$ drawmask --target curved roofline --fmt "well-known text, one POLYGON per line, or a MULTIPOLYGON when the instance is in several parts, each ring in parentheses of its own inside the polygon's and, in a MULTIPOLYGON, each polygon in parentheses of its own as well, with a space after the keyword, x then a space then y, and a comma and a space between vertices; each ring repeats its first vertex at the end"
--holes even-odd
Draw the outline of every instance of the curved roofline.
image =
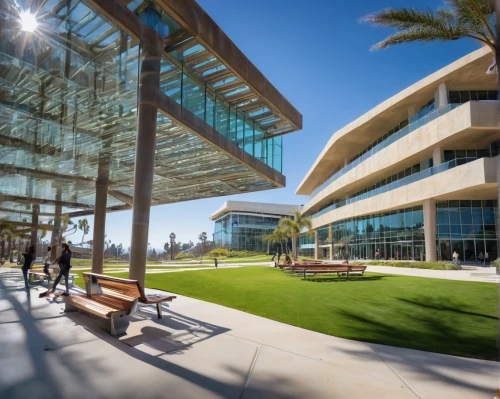
POLYGON ((307 183, 312 176, 318 171, 318 167, 325 161, 325 157, 332 149, 339 139, 347 135, 354 130, 360 127, 381 114, 400 104, 413 95, 423 90, 444 80, 447 76, 469 64, 491 54, 491 50, 487 47, 483 47, 464 56, 422 79, 379 104, 355 120, 334 133, 316 160, 300 183, 295 194, 309 195, 316 187, 308 187, 307 183))

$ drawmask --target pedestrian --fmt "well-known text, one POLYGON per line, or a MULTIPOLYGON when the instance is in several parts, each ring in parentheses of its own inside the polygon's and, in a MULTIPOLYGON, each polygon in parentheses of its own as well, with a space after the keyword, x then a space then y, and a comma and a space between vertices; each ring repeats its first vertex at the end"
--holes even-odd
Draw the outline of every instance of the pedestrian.
POLYGON ((456 264, 457 257, 457 253, 455 250, 452 255, 452 263, 455 264, 456 264))
POLYGON ((62 295, 69 295, 69 272, 71 267, 71 260, 72 252, 70 249, 69 244, 63 243, 62 245, 63 249, 62 253, 58 260, 57 259, 60 269, 60 270, 52 288, 51 293, 54 293, 58 284, 63 276, 65 277, 65 281, 66 285, 65 293, 62 295))
POLYGON ((47 275, 49 283, 52 280, 51 275, 49 269, 51 261, 51 247, 50 245, 47 249, 47 251, 44 256, 44 266, 43 270, 46 275, 47 275))
POLYGON ((375 256, 376 260, 380 260, 380 249, 377 249, 376 252, 375 256))
POLYGON ((484 256, 482 252, 480 252, 478 256, 478 261, 482 267, 484 264, 484 256))
POLYGON ((489 265, 489 256, 488 252, 485 251, 484 258, 484 264, 487 268, 489 265))
POLYGON ((26 292, 30 291, 29 290, 29 285, 28 272, 30 269, 34 261, 35 248, 34 246, 30 246, 27 251, 27 252, 23 253, 24 261, 22 268, 22 271, 24 279, 26 292))

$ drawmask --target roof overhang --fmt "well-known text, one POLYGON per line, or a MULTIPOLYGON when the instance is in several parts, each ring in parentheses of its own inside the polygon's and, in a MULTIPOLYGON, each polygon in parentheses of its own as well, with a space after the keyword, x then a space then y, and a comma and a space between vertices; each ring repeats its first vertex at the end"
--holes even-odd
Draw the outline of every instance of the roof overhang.
POLYGON ((281 204, 256 202, 236 201, 229 200, 224 203, 217 211, 210 216, 210 220, 216 220, 222 215, 228 212, 241 212, 274 215, 286 215, 292 212, 301 210, 303 206, 299 205, 281 204))

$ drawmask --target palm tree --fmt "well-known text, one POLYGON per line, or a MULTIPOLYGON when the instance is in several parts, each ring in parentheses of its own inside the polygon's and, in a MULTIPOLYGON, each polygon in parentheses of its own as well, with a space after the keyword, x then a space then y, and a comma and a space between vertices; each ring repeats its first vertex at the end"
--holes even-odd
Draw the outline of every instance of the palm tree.
MULTIPOLYGON (((289 233, 283 229, 282 229, 278 227, 270 234, 262 236, 261 239, 265 242, 272 244, 273 243, 279 243, 282 248, 284 248, 285 254, 286 255, 288 255, 288 247, 287 242, 290 237, 289 233)), ((278 262, 279 264, 279 260, 278 258, 278 262)))
POLYGON ((170 258, 172 262, 174 259, 174 249, 176 236, 175 233, 172 232, 169 236, 170 240, 170 249, 171 247, 170 258))
POLYGON ((205 255, 206 251, 206 245, 207 237, 208 237, 206 232, 202 232, 198 237, 202 244, 203 252, 205 255))
POLYGON ((300 211, 293 211, 293 219, 289 218, 283 218, 279 220, 278 225, 284 231, 291 237, 292 241, 292 248, 293 256, 294 260, 297 260, 297 240, 299 236, 303 229, 307 228, 307 232, 312 228, 312 223, 310 219, 302 214, 300 211))
POLYGON ((83 232, 82 239, 82 246, 84 242, 84 238, 89 232, 90 227, 86 218, 82 219, 81 218, 78 222, 78 229, 82 231, 83 232))
POLYGON ((489 17, 495 13, 495 0, 448 0, 450 7, 435 11, 431 9, 419 9, 412 7, 389 8, 371 14, 363 18, 362 21, 371 23, 376 26, 396 28, 397 32, 371 47, 376 50, 383 49, 396 45, 417 42, 452 41, 464 38, 473 39, 491 48, 496 57, 500 57, 496 36, 489 17))

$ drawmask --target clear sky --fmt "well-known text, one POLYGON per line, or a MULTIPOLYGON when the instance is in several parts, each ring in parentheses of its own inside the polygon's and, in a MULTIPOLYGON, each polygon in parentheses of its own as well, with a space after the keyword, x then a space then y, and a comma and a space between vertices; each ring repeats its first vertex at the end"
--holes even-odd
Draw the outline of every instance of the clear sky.
MULTIPOLYGON (((479 47, 475 42, 464 40, 452 43, 423 45, 408 45, 371 53, 370 47, 390 33, 389 29, 375 28, 358 22, 359 18, 384 8, 411 4, 436 8, 444 5, 444 0, 366 0, 350 1, 328 0, 197 0, 204 9, 269 80, 303 114, 303 130, 284 137, 284 152, 283 167, 287 182, 286 188, 282 189, 159 206, 151 209, 149 240, 153 248, 161 248, 173 231, 179 240, 196 242, 199 234, 205 230, 211 238, 214 224, 207 218, 228 199, 280 203, 305 204, 308 198, 294 195, 296 188, 333 133, 386 99, 438 69, 479 47)), ((130 246, 131 223, 132 211, 107 214, 107 237, 117 244, 122 243, 125 249, 130 246)), ((74 242, 81 240, 81 231, 72 236, 74 242)), ((91 230, 85 240, 93 238, 91 230)), ((93 225, 92 217, 88 217, 89 223, 93 225)))

